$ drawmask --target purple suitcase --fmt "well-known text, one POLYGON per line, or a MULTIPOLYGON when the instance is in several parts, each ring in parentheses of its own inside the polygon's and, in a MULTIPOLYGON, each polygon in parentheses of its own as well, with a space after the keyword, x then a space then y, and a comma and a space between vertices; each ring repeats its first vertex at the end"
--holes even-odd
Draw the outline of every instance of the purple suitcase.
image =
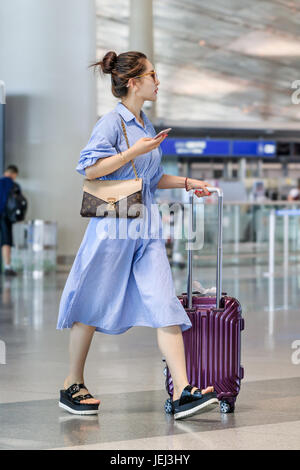
MULTIPOLYGON (((188 285, 187 292, 178 297, 185 309, 192 323, 192 327, 183 333, 183 337, 186 359, 187 374, 189 383, 201 389, 205 388, 209 385, 213 385, 220 401, 220 412, 229 413, 234 411, 236 398, 240 390, 241 381, 244 376, 244 370, 241 364, 241 332, 244 328, 244 321, 240 304, 236 299, 228 296, 221 291, 222 279, 222 229, 223 207, 223 192, 218 188, 208 188, 210 192, 215 192, 218 196, 218 241, 217 264, 217 286, 216 297, 208 297, 192 291, 192 251, 188 250, 188 285)), ((165 405, 165 412, 172 413, 171 399, 173 395, 173 382, 167 364, 164 371, 166 378, 166 389, 171 398, 167 399, 165 405)), ((193 193, 190 198, 192 215, 189 222, 190 232, 193 225, 193 193)))

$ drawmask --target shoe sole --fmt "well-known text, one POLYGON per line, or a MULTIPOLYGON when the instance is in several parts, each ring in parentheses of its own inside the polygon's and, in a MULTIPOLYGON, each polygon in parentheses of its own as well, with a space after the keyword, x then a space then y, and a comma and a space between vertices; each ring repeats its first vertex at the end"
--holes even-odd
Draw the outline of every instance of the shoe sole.
POLYGON ((200 413, 204 411, 210 411, 213 409, 217 406, 219 402, 217 398, 212 398, 201 404, 190 409, 175 413, 174 418, 175 420, 180 419, 200 413))
POLYGON ((79 415, 92 415, 97 414, 99 413, 99 409, 87 410, 80 410, 80 411, 72 409, 72 408, 60 402, 58 403, 59 407, 67 411, 72 414, 79 415))

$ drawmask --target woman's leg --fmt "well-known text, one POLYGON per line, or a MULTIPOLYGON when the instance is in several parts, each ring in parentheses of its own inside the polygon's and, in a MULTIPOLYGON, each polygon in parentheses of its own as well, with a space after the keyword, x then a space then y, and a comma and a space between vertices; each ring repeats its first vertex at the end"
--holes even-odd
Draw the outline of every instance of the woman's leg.
MULTIPOLYGON (((70 333, 69 353, 70 357, 70 369, 68 377, 64 380, 64 389, 66 389, 74 383, 84 383, 84 368, 87 356, 93 336, 96 327, 89 326, 75 321, 72 326, 70 333)), ((84 403, 91 404, 97 404, 101 401, 91 398, 84 401, 84 403)), ((73 395, 74 399, 77 395, 81 395, 87 391, 86 389, 82 389, 77 394, 73 395)))
MULTIPOLYGON (((171 374, 174 388, 173 397, 173 401, 179 399, 184 387, 189 384, 186 371, 186 366, 184 346, 181 328, 178 324, 174 326, 157 328, 157 339, 159 348, 166 361, 171 374)), ((200 392, 203 394, 213 391, 213 387, 208 387, 200 392)), ((192 394, 197 388, 198 387, 193 387, 192 394)))

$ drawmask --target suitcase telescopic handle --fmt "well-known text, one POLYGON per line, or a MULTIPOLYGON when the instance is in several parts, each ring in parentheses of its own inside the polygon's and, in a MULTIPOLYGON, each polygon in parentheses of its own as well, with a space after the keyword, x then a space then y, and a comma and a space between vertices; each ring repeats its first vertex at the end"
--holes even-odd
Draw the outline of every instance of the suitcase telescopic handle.
MULTIPOLYGON (((221 188, 215 187, 207 187, 207 190, 211 193, 216 193, 218 196, 218 222, 217 245, 217 258, 216 281, 216 308, 220 308, 221 297, 222 289, 222 257, 223 253, 222 248, 222 234, 223 212, 223 192, 221 188)), ((188 283, 187 287, 188 301, 188 307, 192 309, 192 251, 190 248, 188 251, 188 283)), ((193 192, 191 192, 190 197, 190 201, 191 207, 189 221, 189 240, 191 240, 191 236, 192 228, 194 224, 194 199, 193 192)))

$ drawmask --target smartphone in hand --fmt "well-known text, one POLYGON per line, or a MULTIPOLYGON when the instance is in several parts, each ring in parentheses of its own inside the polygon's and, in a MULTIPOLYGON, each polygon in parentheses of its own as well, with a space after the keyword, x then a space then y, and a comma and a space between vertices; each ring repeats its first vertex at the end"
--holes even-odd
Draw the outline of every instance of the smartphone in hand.
POLYGON ((156 139, 160 137, 161 137, 162 134, 167 134, 173 129, 171 128, 167 128, 169 129, 165 129, 161 131, 154 137, 152 138, 156 139))

